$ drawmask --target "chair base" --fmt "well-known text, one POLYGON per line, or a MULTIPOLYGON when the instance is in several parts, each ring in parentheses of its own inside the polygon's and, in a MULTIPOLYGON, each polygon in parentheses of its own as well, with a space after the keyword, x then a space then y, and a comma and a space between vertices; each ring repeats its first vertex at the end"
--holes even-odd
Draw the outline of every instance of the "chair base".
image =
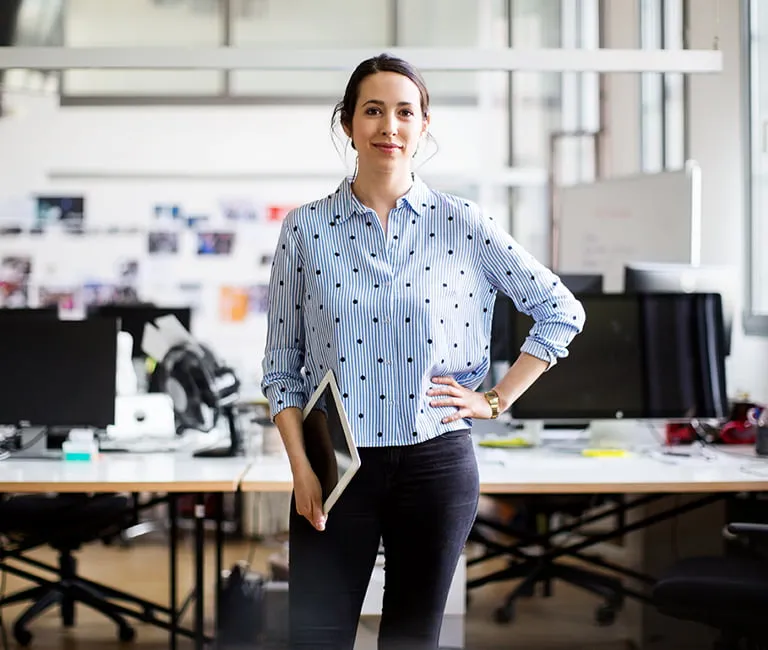
POLYGON ((552 581, 561 581, 591 593, 603 599, 603 603, 595 609, 595 621, 598 625, 605 626, 613 624, 624 603, 624 595, 621 581, 603 574, 556 562, 549 562, 536 565, 526 562, 512 564, 509 568, 494 576, 496 580, 522 578, 522 580, 495 611, 494 618, 499 623, 508 623, 514 620, 516 603, 520 598, 533 596, 538 584, 543 585, 543 595, 549 598, 552 594, 552 581))
POLYGON ((27 628, 39 616, 55 605, 59 605, 63 626, 72 627, 75 623, 75 603, 81 603, 99 612, 116 623, 118 627, 118 636, 121 641, 132 641, 135 636, 135 630, 127 622, 110 604, 104 594, 74 577, 48 585, 38 586, 10 595, 0 601, 0 607, 33 599, 34 603, 13 622, 13 635, 19 645, 26 646, 31 643, 33 636, 27 628))

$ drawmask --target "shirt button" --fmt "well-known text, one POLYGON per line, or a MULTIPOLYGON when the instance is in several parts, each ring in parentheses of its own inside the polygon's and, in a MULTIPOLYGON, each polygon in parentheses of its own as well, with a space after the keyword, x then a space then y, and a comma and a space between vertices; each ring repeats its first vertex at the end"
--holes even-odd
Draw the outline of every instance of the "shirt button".
POLYGON ((389 402, 390 405, 393 406, 395 405, 395 401, 394 399, 390 399, 389 402))
POLYGON ((389 324, 391 323, 391 319, 389 318, 384 318, 384 322, 385 324, 389 324))
POLYGON ((386 365, 390 366, 392 365, 392 361, 389 360, 385 362, 386 364, 386 365))

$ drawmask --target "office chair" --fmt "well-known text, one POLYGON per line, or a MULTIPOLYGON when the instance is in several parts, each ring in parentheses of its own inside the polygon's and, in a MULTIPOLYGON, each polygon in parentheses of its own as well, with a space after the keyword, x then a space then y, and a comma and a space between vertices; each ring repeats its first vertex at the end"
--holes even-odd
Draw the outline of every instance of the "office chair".
POLYGON ((697 622, 716 629, 721 635, 714 648, 718 650, 763 650, 768 649, 768 628, 763 617, 768 609, 768 560, 759 556, 754 547, 755 538, 763 537, 768 542, 768 525, 752 523, 732 523, 727 526, 728 533, 744 541, 750 554, 744 555, 687 558, 676 563, 659 578, 652 591, 652 601, 660 613, 677 619, 697 622))
POLYGON ((38 585, 0 599, 0 607, 31 600, 33 604, 17 618, 12 628, 16 641, 23 646, 29 645, 33 635, 26 629, 30 623, 53 605, 59 605, 64 626, 69 627, 75 625, 75 603, 81 603, 101 613, 117 623, 120 641, 130 641, 135 637, 135 631, 109 602, 107 593, 92 582, 79 577, 77 573, 77 562, 73 554, 81 545, 118 534, 131 520, 132 513, 129 498, 117 495, 101 495, 93 497, 77 494, 50 495, 14 495, 0 501, 0 534, 14 546, 23 549, 20 555, 6 549, 3 555, 29 562, 38 567, 49 569, 58 575, 58 580, 52 581, 5 565, 5 570, 35 581, 38 585), (58 568, 47 566, 24 557, 24 551, 45 544, 59 553, 58 568))
MULTIPOLYGON (((479 514, 468 539, 486 548, 482 555, 468 560, 468 567, 499 557, 508 558, 508 566, 483 577, 468 580, 467 590, 489 583, 522 578, 522 580, 495 611, 494 616, 497 623, 508 623, 514 620, 516 603, 519 598, 534 596, 537 584, 542 584, 544 597, 552 596, 552 581, 559 580, 603 598, 603 603, 594 611, 597 624, 606 626, 613 623, 624 602, 624 590, 620 580, 603 572, 590 570, 572 563, 563 563, 560 558, 548 558, 545 553, 558 547, 553 539, 556 535, 577 529, 577 525, 566 525, 553 530, 551 523, 554 515, 570 515, 578 519, 585 512, 598 504, 593 496, 575 495, 538 495, 522 497, 494 496, 493 500, 513 506, 518 513, 509 524, 479 514), (484 530, 488 528, 514 540, 511 544, 494 541, 484 530)), ((596 564, 600 564, 600 558, 589 556, 594 558, 596 564)), ((601 514, 593 519, 601 519, 601 514)))

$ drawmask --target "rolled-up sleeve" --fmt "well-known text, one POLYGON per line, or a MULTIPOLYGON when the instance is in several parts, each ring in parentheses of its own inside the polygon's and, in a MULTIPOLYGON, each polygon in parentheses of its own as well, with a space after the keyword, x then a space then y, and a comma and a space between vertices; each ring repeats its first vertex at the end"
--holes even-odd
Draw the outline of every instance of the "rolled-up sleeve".
POLYGON ((303 287, 302 262, 296 235, 296 213, 291 211, 284 220, 275 252, 269 285, 269 307, 267 317, 268 322, 265 352, 262 364, 263 375, 261 389, 268 401, 272 420, 282 410, 289 407, 303 408, 308 400, 303 375, 305 341, 302 311, 303 287))
POLYGON ((485 275, 493 287, 510 297, 517 310, 533 317, 534 323, 520 350, 547 362, 550 368, 560 359, 567 357, 569 345, 575 336, 582 331, 585 323, 585 313, 582 305, 554 272, 541 263, 495 222, 478 212, 477 217, 478 238, 485 275))

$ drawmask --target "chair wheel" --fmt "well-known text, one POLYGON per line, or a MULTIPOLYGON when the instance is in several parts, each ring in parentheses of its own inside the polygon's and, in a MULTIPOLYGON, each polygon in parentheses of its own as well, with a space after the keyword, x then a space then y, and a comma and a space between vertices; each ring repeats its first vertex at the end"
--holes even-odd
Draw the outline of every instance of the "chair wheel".
POLYGON ((494 618, 496 622, 501 624, 505 624, 509 623, 513 621, 515 617, 515 610, 513 604, 509 604, 508 606, 503 606, 496 609, 494 613, 494 618))
POLYGON ((617 613, 616 608, 610 605, 601 605, 596 609, 595 618, 596 623, 601 626, 611 626, 615 621, 617 613))
POLYGON ((119 629, 119 637, 120 641, 125 642, 129 642, 134 640, 135 636, 135 632, 134 628, 127 625, 121 625, 119 629))
POLYGON ((29 631, 24 628, 14 627, 13 634, 16 641, 20 646, 27 646, 31 643, 33 636, 29 631))

